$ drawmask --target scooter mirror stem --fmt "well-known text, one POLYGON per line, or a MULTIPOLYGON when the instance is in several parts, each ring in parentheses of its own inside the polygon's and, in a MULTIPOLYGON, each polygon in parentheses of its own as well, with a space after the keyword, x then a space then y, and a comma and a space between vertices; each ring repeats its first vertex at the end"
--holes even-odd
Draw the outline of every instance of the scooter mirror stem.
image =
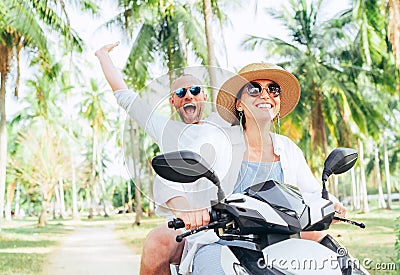
POLYGON ((327 170, 324 169, 322 175, 322 182, 323 186, 322 191, 322 198, 328 200, 329 200, 329 197, 328 192, 326 188, 326 183, 328 179, 328 178, 331 174, 331 172, 327 170))
POLYGON ((219 202, 223 201, 225 199, 225 195, 224 192, 221 187, 219 179, 215 173, 208 173, 206 176, 206 178, 210 180, 212 182, 217 186, 217 197, 219 202))
POLYGON ((225 195, 224 192, 220 186, 221 185, 216 186, 218 187, 218 191, 217 196, 219 202, 223 201, 225 199, 225 195))
POLYGON ((326 188, 326 181, 327 180, 323 181, 322 196, 323 199, 329 200, 329 197, 328 192, 326 188))

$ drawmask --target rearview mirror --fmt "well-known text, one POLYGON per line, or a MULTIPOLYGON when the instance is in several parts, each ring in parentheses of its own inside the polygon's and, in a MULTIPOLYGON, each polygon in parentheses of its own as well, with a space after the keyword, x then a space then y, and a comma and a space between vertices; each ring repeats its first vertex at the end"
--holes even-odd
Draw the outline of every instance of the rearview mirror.
POLYGON ((209 166, 202 158, 201 156, 194 152, 190 151, 178 151, 174 152, 168 153, 154 157, 152 161, 152 165, 156 173, 165 179, 176 182, 186 183, 193 182, 203 177, 210 178, 215 173, 209 166))
POLYGON ((356 150, 349 148, 336 148, 331 152, 327 158, 324 163, 324 169, 322 175, 322 181, 323 185, 322 194, 322 198, 328 199, 328 193, 326 187, 326 182, 329 176, 333 174, 340 174, 345 172, 352 168, 357 160, 358 154, 356 150))
POLYGON ((328 178, 332 174, 339 174, 343 173, 347 171, 353 167, 358 158, 358 154, 355 149, 347 148, 337 148, 331 152, 327 158, 324 163, 324 167, 322 179, 324 180, 324 177, 328 178))
POLYGON ((154 157, 152 161, 152 165, 157 174, 165 179, 175 182, 187 183, 196 181, 204 176, 216 185, 218 189, 217 193, 218 201, 221 201, 226 197, 220 185, 220 182, 217 176, 207 163, 202 158, 199 154, 191 151, 178 151, 168 153, 154 157))

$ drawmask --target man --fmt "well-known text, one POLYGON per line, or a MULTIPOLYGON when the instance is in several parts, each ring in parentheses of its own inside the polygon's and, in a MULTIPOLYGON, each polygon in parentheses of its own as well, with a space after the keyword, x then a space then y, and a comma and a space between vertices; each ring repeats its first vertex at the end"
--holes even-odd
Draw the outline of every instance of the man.
MULTIPOLYGON (((184 242, 179 243, 175 241, 175 237, 183 232, 169 229, 165 223, 152 230, 147 237, 143 246, 140 274, 170 274, 169 267, 171 263, 179 264, 184 246, 184 242)), ((188 123, 200 123, 202 119, 204 111, 204 103, 207 99, 207 95, 203 91, 197 95, 193 95, 190 91, 190 87, 201 87, 198 79, 191 75, 183 75, 173 83, 171 89, 170 104, 174 106, 183 122, 188 123), (186 89, 187 91, 183 97, 179 97, 176 92, 181 89, 186 89)), ((165 204, 164 210, 170 209, 174 216, 183 220, 187 229, 191 229, 209 223, 209 214, 207 209, 191 211, 187 211, 190 207, 189 203, 183 193, 182 195, 169 199, 165 204)), ((166 181, 159 182, 155 180, 154 189, 164 187, 168 190, 168 186, 162 186, 166 181)), ((163 198, 155 197, 156 202, 163 201, 163 198)), ((160 194, 166 195, 166 192, 156 192, 160 194)), ((159 216, 162 210, 158 209, 159 216)))
MULTIPOLYGON (((143 248, 140 272, 143 274, 170 274, 170 263, 179 263, 183 250, 184 242, 178 243, 174 239, 182 231, 168 229, 166 223, 164 223, 151 231, 147 237, 143 248)), ((156 127, 149 127, 150 118, 142 116, 138 109, 142 109, 143 105, 137 102, 139 99, 137 94, 129 90, 110 58, 109 53, 112 49, 119 45, 119 41, 115 43, 103 46, 95 54, 99 60, 104 74, 116 97, 119 104, 128 111, 129 115, 137 121, 156 141, 160 145, 166 145, 161 147, 171 147, 162 141, 161 127, 156 130, 152 130, 162 124, 166 128, 165 124, 157 122, 152 122, 156 127), (133 104, 137 105, 132 109, 133 104)), ((202 123, 205 104, 207 97, 199 79, 190 74, 186 74, 175 80, 171 86, 171 91, 169 102, 177 111, 182 121, 187 124, 198 124, 202 123)), ((207 208, 195 207, 195 210, 188 211, 193 208, 186 197, 185 192, 180 192, 179 188, 171 188, 172 183, 168 182, 157 177, 155 181, 154 188, 164 188, 165 192, 157 192, 158 196, 155 201, 162 204, 159 208, 158 214, 167 214, 169 209, 174 216, 183 220, 187 229, 191 229, 209 223, 209 214, 207 208)), ((180 143, 178 148, 182 148, 180 143)), ((209 203, 209 198, 205 200, 209 203)))

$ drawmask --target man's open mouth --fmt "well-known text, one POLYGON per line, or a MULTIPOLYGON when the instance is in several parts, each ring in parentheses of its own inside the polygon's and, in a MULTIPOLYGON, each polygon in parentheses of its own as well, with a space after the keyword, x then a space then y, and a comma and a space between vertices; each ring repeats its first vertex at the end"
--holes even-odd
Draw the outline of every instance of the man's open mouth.
POLYGON ((183 107, 185 113, 189 115, 193 115, 194 114, 196 110, 196 106, 192 103, 187 103, 189 104, 185 104, 183 107))

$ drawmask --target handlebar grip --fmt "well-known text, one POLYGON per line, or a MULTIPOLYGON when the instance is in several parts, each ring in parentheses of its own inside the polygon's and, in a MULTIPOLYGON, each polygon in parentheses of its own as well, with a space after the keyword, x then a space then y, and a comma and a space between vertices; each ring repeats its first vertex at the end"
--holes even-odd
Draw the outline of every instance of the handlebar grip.
POLYGON ((176 229, 183 228, 185 227, 185 223, 183 222, 184 221, 178 218, 174 218, 173 220, 168 222, 168 228, 172 228, 176 229))
POLYGON ((184 238, 193 234, 193 231, 188 231, 180 235, 176 236, 176 240, 177 242, 181 242, 184 238))
POLYGON ((179 235, 177 236, 176 237, 176 242, 182 242, 183 238, 183 236, 179 235))

